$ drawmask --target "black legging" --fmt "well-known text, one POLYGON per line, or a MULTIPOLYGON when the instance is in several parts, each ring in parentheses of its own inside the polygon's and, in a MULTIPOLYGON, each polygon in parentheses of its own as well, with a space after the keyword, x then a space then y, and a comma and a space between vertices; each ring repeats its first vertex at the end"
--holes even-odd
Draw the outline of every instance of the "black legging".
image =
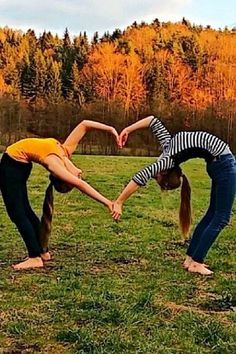
POLYGON ((8 154, 4 153, 0 163, 0 186, 4 202, 9 216, 12 221, 17 227, 26 245, 30 257, 38 257, 42 251, 39 240, 39 234, 40 222, 37 216, 36 216, 29 203, 26 184, 32 168, 32 163, 27 163, 19 162, 13 159, 8 154))

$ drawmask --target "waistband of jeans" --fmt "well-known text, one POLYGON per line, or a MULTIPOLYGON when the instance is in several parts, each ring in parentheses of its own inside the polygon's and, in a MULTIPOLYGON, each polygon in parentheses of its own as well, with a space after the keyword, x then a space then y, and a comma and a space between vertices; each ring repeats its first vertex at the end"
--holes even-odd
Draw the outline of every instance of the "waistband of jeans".
POLYGON ((233 157, 234 155, 232 153, 229 153, 225 154, 221 154, 215 157, 212 161, 217 161, 224 160, 231 156, 233 157))
POLYGON ((16 160, 10 156, 5 152, 4 152, 2 156, 1 163, 1 164, 5 162, 15 166, 18 167, 25 169, 28 169, 31 165, 32 167, 32 162, 26 163, 19 161, 16 160))

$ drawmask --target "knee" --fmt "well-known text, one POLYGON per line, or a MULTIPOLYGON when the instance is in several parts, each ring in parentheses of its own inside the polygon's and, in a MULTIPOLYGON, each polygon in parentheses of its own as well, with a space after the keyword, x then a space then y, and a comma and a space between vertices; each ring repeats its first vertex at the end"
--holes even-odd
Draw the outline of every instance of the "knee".
POLYGON ((225 215, 219 215, 218 217, 219 223, 219 227, 222 229, 228 225, 230 220, 230 215, 229 215, 223 214, 225 215))

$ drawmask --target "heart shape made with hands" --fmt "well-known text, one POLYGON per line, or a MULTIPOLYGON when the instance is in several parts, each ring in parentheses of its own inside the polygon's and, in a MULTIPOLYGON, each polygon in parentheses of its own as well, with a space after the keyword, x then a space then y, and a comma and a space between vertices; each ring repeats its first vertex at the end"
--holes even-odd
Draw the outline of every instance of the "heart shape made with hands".
POLYGON ((129 133, 128 134, 127 128, 124 128, 119 135, 114 127, 113 126, 111 132, 115 138, 116 142, 118 146, 118 148, 123 148, 125 145, 127 141, 129 133))

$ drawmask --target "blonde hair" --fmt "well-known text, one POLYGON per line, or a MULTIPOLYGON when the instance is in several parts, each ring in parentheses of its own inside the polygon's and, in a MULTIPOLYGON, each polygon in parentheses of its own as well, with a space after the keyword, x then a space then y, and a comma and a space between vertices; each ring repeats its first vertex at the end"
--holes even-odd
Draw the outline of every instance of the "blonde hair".
POLYGON ((160 174, 156 179, 162 190, 170 190, 175 189, 181 186, 181 194, 180 192, 181 197, 179 211, 179 222, 182 233, 185 237, 188 235, 191 224, 192 217, 191 206, 191 188, 188 180, 186 176, 182 172, 181 167, 177 166, 160 174))

